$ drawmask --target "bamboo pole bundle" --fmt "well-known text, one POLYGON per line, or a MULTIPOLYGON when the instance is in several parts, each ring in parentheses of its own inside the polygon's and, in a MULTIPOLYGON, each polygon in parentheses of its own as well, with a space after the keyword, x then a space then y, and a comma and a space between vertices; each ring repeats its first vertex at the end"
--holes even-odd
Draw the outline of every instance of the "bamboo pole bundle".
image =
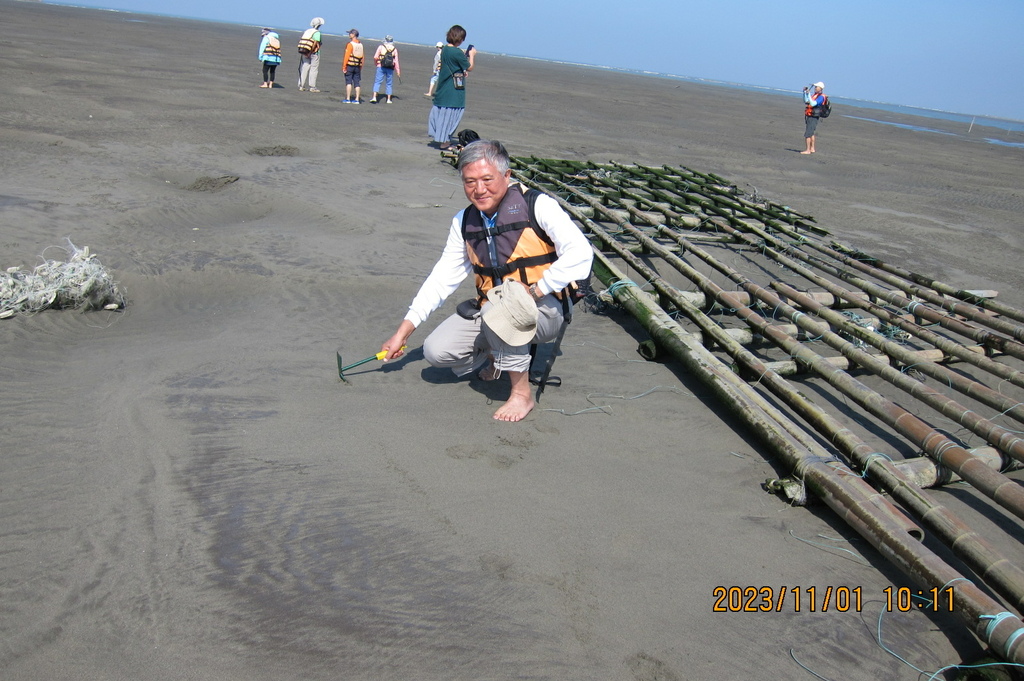
MULTIPOLYGON (((878 518, 872 514, 878 511, 871 503, 867 505, 843 504, 842 499, 832 498, 831 505, 888 558, 916 582, 927 587, 955 584, 956 614, 983 640, 989 643, 1000 656, 1012 661, 1024 661, 1023 640, 1024 624, 1014 615, 1004 612, 1001 606, 923 547, 900 538, 906 527, 892 535, 884 528, 901 527, 898 517, 882 512, 878 518)), ((891 473, 901 494, 920 497, 925 505, 913 510, 926 516, 930 522, 945 526, 947 533, 952 531, 954 551, 964 551, 964 547, 970 546, 965 561, 992 583, 998 591, 1021 608, 1020 571, 995 553, 969 527, 957 525, 956 519, 944 518, 945 509, 928 506, 932 503, 890 463, 865 444, 859 443, 850 435, 836 431, 836 442, 842 442, 844 451, 859 452, 863 461, 865 452, 870 451, 865 465, 874 479, 880 479, 891 473), (1008 568, 1004 574, 997 574, 1002 568, 1008 568)), ((637 316, 659 341, 675 347, 674 353, 702 378, 729 388, 715 390, 728 404, 735 395, 745 395, 739 385, 732 383, 720 367, 712 368, 709 379, 701 370, 702 364, 710 362, 713 355, 703 356, 707 351, 696 343, 697 334, 687 334, 679 328, 671 329, 674 322, 658 309, 653 300, 632 286, 616 287, 615 297, 637 316), (678 336, 674 342, 669 336, 681 333, 688 337, 685 343, 678 336), (645 297, 649 299, 642 306, 638 301, 645 297)), ((648 268, 627 249, 615 246, 616 240, 605 233, 601 243, 650 279, 660 294, 678 306, 693 305, 682 299, 677 303, 669 293, 671 287, 648 268)), ((786 435, 781 439, 797 443, 797 452, 806 440, 793 431, 791 426, 776 422, 776 436, 780 430, 786 435)), ((755 427, 755 432, 768 438, 764 441, 772 448, 776 442, 768 432, 772 427, 770 423, 755 427)), ((947 452, 940 451, 939 459, 948 464, 958 457, 952 446, 947 452)), ((598 273, 606 284, 622 279, 621 273, 598 273)), ((651 252, 660 255, 665 249, 647 235, 639 234, 652 242, 651 252)), ((731 344, 736 343, 720 328, 724 336, 720 343, 731 344)), ((582 218, 588 228, 601 228, 592 221, 582 218)), ((723 293, 724 305, 732 305, 736 302, 723 293)), ((900 501, 910 509, 914 502, 912 498, 900 501)), ((621 218, 611 221, 624 229, 621 218)), ((563 185, 560 190, 568 195, 573 193, 563 185)), ((609 265, 600 252, 597 259, 609 265)), ((980 459, 968 457, 969 459, 984 466, 980 459)), ((753 413, 769 413, 761 407, 753 413)), ((594 207, 595 217, 603 213, 594 207)), ((785 379, 776 376, 771 382, 785 379)), ((583 202, 596 201, 593 196, 583 202)), ((565 200, 560 200, 563 206, 569 207, 565 200)), ((711 325, 717 327, 713 321, 705 317, 711 325)), ((765 319, 766 329, 772 326, 765 319)), ((746 395, 742 400, 755 399, 746 395)), ((929 436, 929 440, 934 444, 934 437, 929 436)), ((758 326, 750 325, 756 331, 758 326)))
MULTIPOLYGON (((770 257, 836 297, 875 315, 882 321, 896 327, 917 338, 934 346, 949 356, 971 364, 997 377, 1024 388, 1024 373, 994 361, 986 356, 986 352, 993 354, 997 351, 977 346, 965 346, 912 322, 908 321, 901 315, 895 314, 884 308, 863 298, 864 291, 850 291, 822 277, 770 246, 764 244, 763 252, 770 257)), ((738 232, 731 227, 723 226, 726 230, 753 245, 752 238, 738 232)), ((815 299, 820 303, 819 292, 813 292, 815 299)))
MULTIPOLYGON (((951 300, 927 288, 906 282, 885 272, 816 242, 804 239, 801 243, 818 252, 828 256, 848 267, 864 273, 899 289, 909 296, 915 296, 934 305, 941 309, 960 316, 1011 337, 1018 341, 1024 341, 1024 327, 995 317, 976 306, 951 300)), ((790 236, 800 236, 785 228, 779 230, 790 236)))
MULTIPOLYGON (((730 308, 756 331, 774 342, 871 413, 915 443, 941 464, 950 468, 982 492, 1019 517, 1024 518, 1024 490, 1012 481, 973 458, 964 448, 911 413, 882 396, 848 374, 832 366, 819 355, 797 341, 775 330, 770 322, 737 300, 676 256, 624 221, 618 221, 617 228, 639 240, 647 240, 650 248, 695 283, 708 295, 730 308)), ((669 299, 673 298, 673 287, 664 284, 660 277, 633 256, 624 251, 619 254, 653 283, 660 293, 669 299)), ((547 178, 584 202, 591 203, 592 199, 554 178, 547 178)), ((592 221, 588 221, 588 228, 604 233, 592 221)), ((768 290, 768 295, 780 305, 788 307, 768 290)), ((690 244, 686 249, 695 254, 701 250, 690 244)), ((605 235, 602 239, 611 245, 615 242, 605 235)), ((748 291, 754 296, 762 289, 748 291)), ((591 206, 600 211, 595 201, 591 206)))
POLYGON ((855 249, 833 242, 833 246, 839 251, 884 271, 920 285, 937 291, 988 311, 994 312, 1024 323, 1024 311, 993 299, 993 292, 980 293, 976 291, 960 289, 926 276, 893 265, 855 249))
MULTIPOLYGON (((851 361, 869 370, 937 411, 970 429, 994 446, 1018 460, 1024 461, 1024 441, 1017 432, 1002 428, 936 390, 875 359, 828 329, 826 325, 815 322, 785 303, 774 294, 719 262, 701 249, 691 244, 686 249, 725 274, 752 295, 773 306, 774 310, 841 352, 851 361)), ((709 295, 716 294, 718 301, 733 305, 738 316, 800 361, 805 357, 810 368, 871 412, 908 436, 919 436, 922 446, 936 435, 948 442, 942 451, 934 451, 940 463, 950 465, 941 457, 949 458, 950 452, 965 466, 971 466, 971 457, 964 449, 916 417, 910 419, 902 418, 907 412, 831 364, 791 337, 781 334, 751 308, 742 305, 672 253, 665 252, 659 254, 671 263, 687 270, 686 275, 709 295)), ((990 469, 981 470, 974 466, 977 478, 961 475, 982 491, 989 490, 992 498, 1019 517, 1024 518, 1024 490, 1006 488, 1005 483, 1012 482, 998 473, 992 477, 990 469)))
MULTIPOLYGON (((921 544, 905 540, 900 526, 885 514, 877 513, 871 504, 851 504, 846 502, 845 487, 839 486, 833 491, 819 487, 838 483, 838 479, 819 469, 823 466, 820 461, 794 467, 816 494, 897 567, 923 588, 954 588, 955 613, 977 636, 991 645, 1005 659, 1024 664, 1024 647, 1018 634, 1024 624, 975 585, 954 570, 921 544), (820 481, 814 475, 820 472, 825 476, 820 481)), ((619 303, 645 325, 650 333, 668 346, 679 359, 718 394, 758 435, 767 436, 766 443, 777 453, 794 454, 793 450, 784 446, 779 430, 761 419, 757 411, 737 400, 734 393, 727 389, 725 378, 730 372, 714 367, 713 359, 701 345, 688 345, 673 338, 675 322, 666 316, 659 319, 656 303, 634 286, 618 287, 615 295, 619 303)), ((927 501, 923 491, 919 495, 904 478, 899 486, 930 508, 925 514, 937 527, 956 536, 951 545, 964 554, 965 561, 978 563, 981 573, 997 584, 997 590, 1011 594, 1010 601, 1020 603, 1020 571, 1004 559, 978 535, 927 501)), ((594 270, 606 285, 626 280, 602 254, 597 253, 594 270)))
POLYGON ((1003 395, 980 383, 930 361, 922 359, 912 351, 860 326, 850 324, 839 314, 829 310, 790 286, 782 282, 771 282, 772 288, 830 324, 833 328, 837 328, 875 347, 894 360, 947 384, 954 389, 1023 423, 1024 423, 1024 404, 1003 395))
MULTIPOLYGON (((908 351, 916 358, 907 366, 916 366, 918 362, 926 362, 945 363, 953 360, 939 349, 926 350, 908 351)), ((767 367, 781 375, 788 376, 806 372, 806 368, 801 366, 794 360, 780 360, 765 363, 767 367)), ((830 356, 824 358, 838 368, 846 370, 854 369, 857 365, 844 356, 830 356)), ((806 332, 796 333, 790 331, 790 327, 796 325, 775 325, 788 334, 805 340, 811 338, 806 332)), ((888 355, 884 354, 873 354, 872 356, 881 361, 896 361, 888 355)))
MULTIPOLYGON (((763 207, 754 205, 743 201, 735 194, 735 188, 731 191, 718 185, 706 185, 702 194, 717 207, 724 208, 758 220, 769 227, 774 226, 777 220, 767 211, 763 207), (768 219, 764 219, 767 213, 768 219)), ((674 181, 671 173, 672 169, 666 166, 661 169, 645 166, 640 166, 644 171, 652 173, 665 182, 688 191, 692 189, 692 185, 686 181, 680 182, 674 181)), ((785 216, 783 220, 793 225, 802 224, 803 221, 790 219, 785 216)))
MULTIPOLYGON (((732 357, 759 375, 760 381, 848 456, 855 461, 916 516, 974 570, 985 575, 996 590, 1020 609, 1024 609, 1024 571, 1011 563, 993 546, 942 505, 929 498, 922 489, 903 474, 891 459, 865 443, 842 424, 805 398, 784 379, 770 371, 762 362, 731 339, 723 338, 719 327, 698 309, 691 307, 684 310, 685 314, 723 346, 732 357)), ((603 268, 611 272, 609 264, 603 264, 603 268)))
POLYGON ((944 328, 983 345, 1019 359, 1024 359, 1024 344, 1001 335, 961 322, 951 316, 929 308, 917 301, 913 301, 894 291, 881 287, 855 275, 847 270, 835 266, 821 259, 805 253, 758 229, 747 226, 751 232, 777 247, 787 254, 811 265, 820 270, 854 285, 870 295, 911 313, 915 316, 938 324, 944 328))
MULTIPOLYGON (((736 375, 701 344, 690 339, 688 334, 662 310, 650 296, 633 285, 616 288, 615 299, 640 320, 650 334, 724 401, 743 422, 762 438, 766 445, 804 479, 809 487, 843 518, 877 541, 879 532, 891 532, 891 537, 921 537, 920 531, 898 509, 872 489, 832 454, 822 448, 801 429, 736 375)), ((600 253, 595 256, 595 272, 602 281, 625 281, 606 257, 600 253)))

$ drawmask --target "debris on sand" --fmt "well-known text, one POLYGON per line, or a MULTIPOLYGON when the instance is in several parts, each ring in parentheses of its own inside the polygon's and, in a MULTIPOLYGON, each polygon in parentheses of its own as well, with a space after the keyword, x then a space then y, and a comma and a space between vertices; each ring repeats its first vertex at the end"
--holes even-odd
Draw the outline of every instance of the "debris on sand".
POLYGON ((69 240, 67 250, 68 258, 64 261, 46 259, 31 271, 23 271, 19 266, 11 267, 0 273, 0 319, 12 317, 17 313, 33 313, 48 309, 112 310, 123 309, 126 305, 126 300, 108 271, 88 248, 80 249, 69 240))

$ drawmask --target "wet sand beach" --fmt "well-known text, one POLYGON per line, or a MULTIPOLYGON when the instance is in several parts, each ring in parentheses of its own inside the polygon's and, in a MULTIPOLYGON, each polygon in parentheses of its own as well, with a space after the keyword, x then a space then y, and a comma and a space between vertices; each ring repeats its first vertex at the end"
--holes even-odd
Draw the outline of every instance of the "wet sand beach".
MULTIPOLYGON (((442 248, 451 217, 467 203, 456 174, 427 143, 425 98, 433 48, 399 44, 404 74, 393 104, 368 104, 374 69, 364 69, 363 105, 343 105, 342 36, 326 36, 317 94, 296 89, 298 31, 280 31, 286 56, 273 91, 260 89, 257 28, 2 0, 5 96, 0 115, 0 267, 32 267, 70 241, 99 255, 130 300, 125 312, 52 311, 0 320, 0 677, 10 681, 50 679, 463 679, 656 680, 809 678, 792 657, 824 677, 857 680, 918 678, 874 640, 885 588, 906 580, 825 507, 795 508, 761 490, 763 480, 780 475, 762 446, 693 379, 669 364, 642 361, 635 348, 646 336, 624 312, 576 314, 554 371, 562 380, 523 423, 496 423, 490 417, 507 387, 458 380, 425 364, 418 344, 463 296, 452 299, 415 333, 406 358, 352 369, 349 386, 337 379, 336 352, 351 362, 374 354, 393 331, 442 248), (862 612, 712 613, 715 586, 862 587, 862 612)), ((773 95, 481 53, 469 81, 464 126, 505 143, 513 155, 679 165, 713 173, 808 215, 848 244, 965 288, 998 290, 1004 302, 1024 307, 1021 267, 1022 149, 985 143, 989 130, 877 111, 837 111, 819 127, 818 154, 802 157, 802 102, 773 95), (846 114, 955 132, 928 133, 851 118, 846 114)), ((955 620, 912 612, 884 616, 884 644, 925 670, 977 657, 983 649, 955 620)), ((978 521, 1014 526, 1012 521, 977 510, 978 521)))

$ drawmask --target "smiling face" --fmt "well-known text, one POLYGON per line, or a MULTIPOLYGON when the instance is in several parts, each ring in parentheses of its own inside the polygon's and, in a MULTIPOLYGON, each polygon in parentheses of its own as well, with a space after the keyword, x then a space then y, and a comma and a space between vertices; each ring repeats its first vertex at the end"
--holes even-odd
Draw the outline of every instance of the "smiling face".
POLYGON ((490 215, 496 211, 502 199, 507 192, 511 170, 504 173, 499 172, 495 165, 486 159, 481 159, 463 167, 461 171, 464 189, 467 199, 482 213, 490 215))

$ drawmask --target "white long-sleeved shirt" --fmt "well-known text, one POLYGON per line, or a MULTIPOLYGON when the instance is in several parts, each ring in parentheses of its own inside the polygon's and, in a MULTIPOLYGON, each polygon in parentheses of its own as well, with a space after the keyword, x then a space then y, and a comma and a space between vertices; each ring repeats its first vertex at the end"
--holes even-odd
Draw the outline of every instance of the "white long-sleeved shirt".
MULTIPOLYGON (((537 198, 534 215, 538 226, 545 232, 554 243, 557 259, 544 273, 537 285, 543 295, 562 290, 572 282, 589 276, 593 254, 590 243, 564 210, 550 196, 542 195, 537 198)), ((472 271, 462 233, 462 220, 464 211, 459 211, 452 220, 447 241, 439 259, 414 298, 405 318, 417 327, 453 293, 472 271)))

